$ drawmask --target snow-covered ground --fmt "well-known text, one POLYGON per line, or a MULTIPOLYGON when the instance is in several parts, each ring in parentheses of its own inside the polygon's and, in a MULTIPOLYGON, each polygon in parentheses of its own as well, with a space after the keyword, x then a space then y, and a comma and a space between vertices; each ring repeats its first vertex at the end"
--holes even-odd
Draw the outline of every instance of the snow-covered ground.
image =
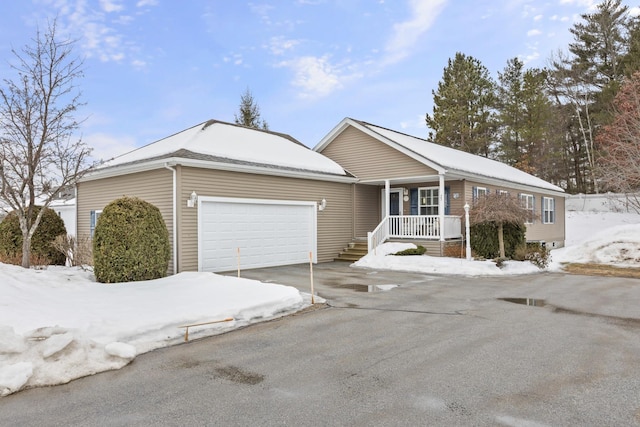
MULTIPOLYGON (((233 320, 190 328, 188 335, 192 338, 213 335, 249 324, 294 312, 309 304, 309 297, 292 287, 208 273, 183 273, 158 280, 120 284, 99 284, 94 281, 90 272, 75 268, 51 267, 45 270, 26 269, 0 263, 0 397, 27 387, 58 384, 98 372, 124 367, 139 354, 158 348, 184 342, 185 325, 229 319, 233 320)), ((552 270, 561 269, 561 262, 595 262, 636 267, 640 259, 640 216, 632 214, 568 212, 567 220, 567 247, 552 251, 552 270)), ((473 261, 425 256, 385 256, 407 247, 403 244, 385 244, 373 255, 369 255, 358 262, 357 266, 448 274, 480 275, 528 274, 541 271, 528 262, 508 262, 501 270, 489 261, 473 261)))
MULTIPOLYGON (((547 271, 558 271, 562 269, 562 264, 571 262, 586 263, 603 263, 618 266, 636 267, 640 265, 640 215, 627 213, 591 212, 567 212, 566 223, 566 247, 551 251, 551 261, 547 271)), ((392 270, 453 275, 478 276, 527 274, 541 272, 539 268, 528 262, 506 261, 501 269, 492 261, 483 261, 425 256, 386 256, 416 246, 411 244, 397 243, 387 243, 379 247, 374 254, 367 255, 354 264, 354 266, 392 270)))

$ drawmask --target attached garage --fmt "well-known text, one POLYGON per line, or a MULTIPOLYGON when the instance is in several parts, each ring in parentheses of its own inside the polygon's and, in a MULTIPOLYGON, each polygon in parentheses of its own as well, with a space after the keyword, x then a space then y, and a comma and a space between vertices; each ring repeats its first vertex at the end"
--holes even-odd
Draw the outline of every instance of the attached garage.
POLYGON ((310 252, 314 263, 332 260, 353 238, 353 186, 358 180, 334 161, 310 149, 289 135, 210 120, 107 161, 83 177, 78 186, 78 235, 90 235, 90 212, 103 209, 109 202, 123 195, 142 198, 160 209, 168 229, 172 246, 172 258, 168 267, 169 274, 191 271, 223 272, 237 270, 239 260, 241 269, 308 263, 310 252))
POLYGON ((316 262, 317 232, 317 203, 310 201, 294 201, 232 198, 200 197, 198 201, 198 271, 217 272, 235 270, 240 262, 240 269, 256 268, 309 262, 309 254, 313 254, 313 261, 316 262))

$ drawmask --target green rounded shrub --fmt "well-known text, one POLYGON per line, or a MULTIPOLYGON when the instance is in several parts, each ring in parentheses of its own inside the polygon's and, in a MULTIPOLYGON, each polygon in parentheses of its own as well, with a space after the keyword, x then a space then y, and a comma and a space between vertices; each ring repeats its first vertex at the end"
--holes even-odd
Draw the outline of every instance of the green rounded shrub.
POLYGON ((400 251, 393 254, 393 255, 400 256, 420 255, 424 255, 427 251, 425 247, 418 244, 416 248, 411 248, 400 251))
MULTIPOLYGON (((491 222, 477 224, 470 226, 470 241, 471 247, 476 256, 488 259, 493 259, 499 257, 498 225, 491 222)), ((506 258, 513 259, 517 248, 524 245, 526 228, 524 224, 518 224, 508 223, 503 226, 505 252, 506 258)))
MULTIPOLYGON (((50 208, 46 208, 39 224, 31 239, 31 256, 32 264, 65 265, 66 256, 54 247, 53 243, 58 236, 67 234, 64 222, 56 212, 50 208)), ((23 240, 17 213, 13 211, 6 216, 0 224, 0 257, 4 262, 17 264, 21 264, 22 254, 22 246, 23 240)), ((35 206, 33 212, 33 217, 37 216, 43 207, 35 206)))
POLYGON ((149 280, 166 276, 171 252, 167 227, 158 208, 151 204, 138 198, 124 197, 113 201, 104 208, 96 225, 93 242, 94 274, 98 282, 109 283, 149 280))

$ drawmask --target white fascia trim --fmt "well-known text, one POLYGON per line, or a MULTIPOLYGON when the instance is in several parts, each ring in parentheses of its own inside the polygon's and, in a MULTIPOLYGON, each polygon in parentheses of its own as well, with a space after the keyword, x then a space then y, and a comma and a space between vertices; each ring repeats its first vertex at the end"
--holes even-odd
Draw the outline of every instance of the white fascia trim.
POLYGON ((352 126, 379 141, 395 149, 405 155, 437 171, 439 174, 446 173, 446 169, 440 165, 428 159, 385 137, 363 125, 349 118, 345 118, 325 136, 317 146, 313 150, 319 152, 332 142, 337 136, 345 130, 348 126, 352 126))
POLYGON ((172 157, 131 165, 121 167, 115 166, 104 171, 98 170, 83 177, 81 181, 87 181, 151 170, 165 167, 167 165, 173 166, 178 165, 189 167, 247 173, 295 178, 344 183, 355 183, 359 179, 346 176, 335 176, 318 173, 302 171, 292 171, 255 166, 208 161, 204 160, 188 159, 172 157))
POLYGON ((353 119, 345 118, 337 125, 326 135, 321 140, 313 149, 313 151, 319 152, 323 150, 330 143, 345 129, 350 125, 354 125, 353 119))
POLYGON ((451 172, 447 177, 450 179, 462 179, 476 182, 482 184, 511 188, 518 190, 527 191, 538 193, 552 194, 558 196, 565 197, 569 196, 564 191, 551 189, 549 188, 523 184, 484 176, 461 172, 451 172))
POLYGON ((385 178, 366 180, 361 180, 357 183, 363 184, 378 185, 383 185, 387 179, 391 184, 416 183, 427 182, 431 180, 437 180, 440 174, 432 174, 434 175, 413 176, 403 177, 385 178))

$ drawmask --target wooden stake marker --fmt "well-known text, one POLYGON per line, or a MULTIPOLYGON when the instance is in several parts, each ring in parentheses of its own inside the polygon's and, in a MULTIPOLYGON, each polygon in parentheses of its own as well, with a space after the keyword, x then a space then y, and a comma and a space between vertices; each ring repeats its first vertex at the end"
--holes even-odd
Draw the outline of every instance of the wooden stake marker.
POLYGON ((240 249, 238 246, 237 251, 237 277, 240 278, 240 249))
POLYGON ((228 318, 209 322, 205 322, 193 324, 178 326, 181 328, 186 328, 185 330, 185 334, 184 341, 187 342, 189 338, 189 328, 192 327, 206 325, 233 321, 234 319, 230 317, 228 318))
POLYGON ((314 292, 313 273, 313 259, 312 252, 309 252, 310 268, 310 275, 311 295, 311 303, 314 304, 314 292))

